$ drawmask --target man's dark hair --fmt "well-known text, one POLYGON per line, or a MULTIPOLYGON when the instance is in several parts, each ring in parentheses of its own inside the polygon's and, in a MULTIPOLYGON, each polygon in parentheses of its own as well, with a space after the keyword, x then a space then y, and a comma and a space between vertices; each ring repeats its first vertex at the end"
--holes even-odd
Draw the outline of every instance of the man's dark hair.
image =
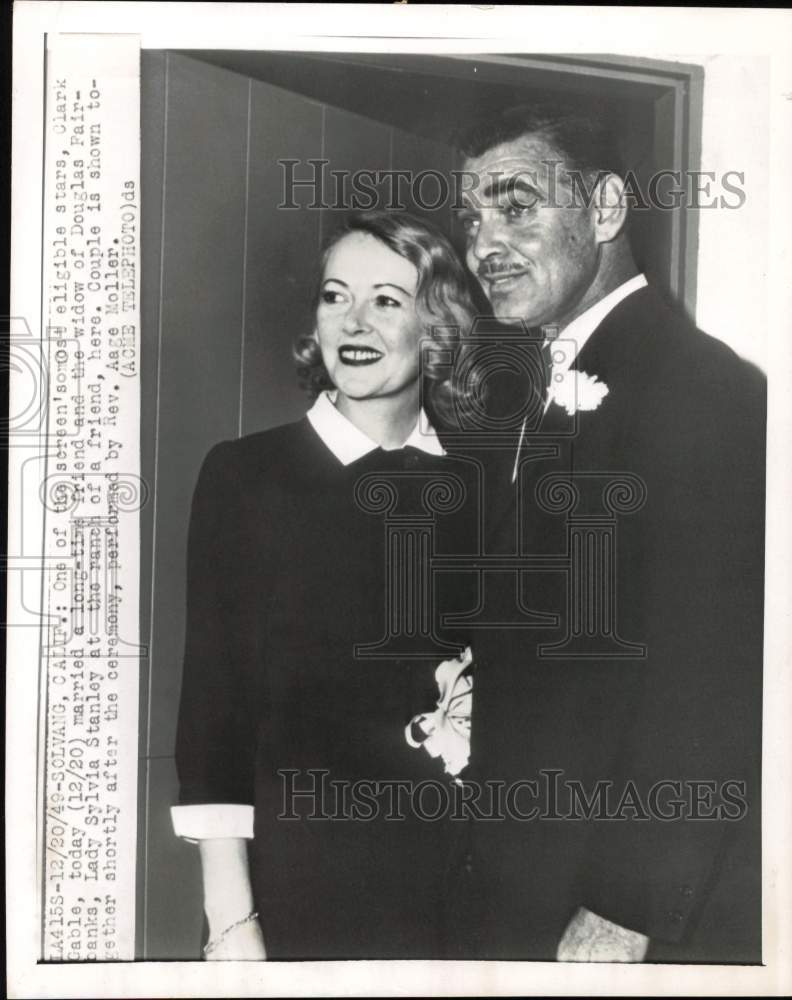
POLYGON ((512 107, 491 115, 467 128, 457 136, 456 143, 460 151, 467 157, 476 157, 502 143, 512 141, 528 134, 540 136, 562 157, 567 168, 587 174, 615 173, 624 178, 624 166, 617 135, 609 116, 600 105, 541 101, 512 107))

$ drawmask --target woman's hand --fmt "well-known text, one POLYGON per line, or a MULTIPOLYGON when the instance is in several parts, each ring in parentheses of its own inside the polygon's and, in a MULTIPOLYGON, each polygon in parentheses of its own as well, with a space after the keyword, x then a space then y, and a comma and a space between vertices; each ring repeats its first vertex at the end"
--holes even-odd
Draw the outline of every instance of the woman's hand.
POLYGON ((267 959, 262 932, 257 917, 253 915, 254 905, 249 872, 246 840, 239 838, 204 839, 199 842, 204 886, 204 907, 209 927, 209 942, 204 956, 206 960, 232 960, 253 961, 267 959))
POLYGON ((208 961, 264 961, 267 957, 262 932, 257 919, 251 919, 239 925, 227 933, 217 945, 204 958, 208 961))

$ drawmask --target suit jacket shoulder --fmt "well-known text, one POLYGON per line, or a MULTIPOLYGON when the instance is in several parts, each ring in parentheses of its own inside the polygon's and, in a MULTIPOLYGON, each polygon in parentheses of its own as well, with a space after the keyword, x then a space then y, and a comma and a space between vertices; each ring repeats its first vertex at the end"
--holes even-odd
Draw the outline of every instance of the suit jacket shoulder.
POLYGON ((715 394, 736 391, 762 396, 764 378, 758 369, 743 360, 726 344, 698 328, 679 307, 670 305, 657 290, 650 286, 635 292, 619 303, 603 321, 580 352, 575 367, 588 371, 590 366, 613 378, 631 378, 642 391, 686 392, 691 388, 715 394))
POLYGON ((596 375, 609 386, 606 409, 626 428, 626 432, 644 442, 651 449, 674 448, 680 461, 707 456, 714 459, 732 444, 763 453, 766 412, 766 388, 763 374, 721 341, 700 330, 680 309, 670 306, 655 289, 648 287, 635 292, 616 306, 586 343, 575 362, 576 369, 596 375))

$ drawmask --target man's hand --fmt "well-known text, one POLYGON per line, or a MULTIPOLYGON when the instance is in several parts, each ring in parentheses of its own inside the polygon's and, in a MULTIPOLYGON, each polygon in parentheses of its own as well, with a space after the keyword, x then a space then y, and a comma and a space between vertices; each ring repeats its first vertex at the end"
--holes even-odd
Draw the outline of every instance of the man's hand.
POLYGON ((611 922, 581 907, 567 926, 558 948, 556 957, 557 961, 574 962, 643 962, 648 949, 649 938, 641 933, 629 930, 611 922))

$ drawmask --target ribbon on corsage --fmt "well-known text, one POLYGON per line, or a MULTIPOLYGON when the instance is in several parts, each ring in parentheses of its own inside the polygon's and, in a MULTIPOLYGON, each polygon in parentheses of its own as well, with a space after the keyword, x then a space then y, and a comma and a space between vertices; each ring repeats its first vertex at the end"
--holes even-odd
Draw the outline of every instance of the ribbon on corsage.
POLYGON ((473 663, 472 650, 468 646, 458 657, 441 662, 435 672, 439 695, 436 708, 432 713, 417 714, 405 728, 405 739, 412 748, 423 747, 431 757, 442 757, 446 772, 455 778, 469 762, 473 681, 470 669, 473 663))

